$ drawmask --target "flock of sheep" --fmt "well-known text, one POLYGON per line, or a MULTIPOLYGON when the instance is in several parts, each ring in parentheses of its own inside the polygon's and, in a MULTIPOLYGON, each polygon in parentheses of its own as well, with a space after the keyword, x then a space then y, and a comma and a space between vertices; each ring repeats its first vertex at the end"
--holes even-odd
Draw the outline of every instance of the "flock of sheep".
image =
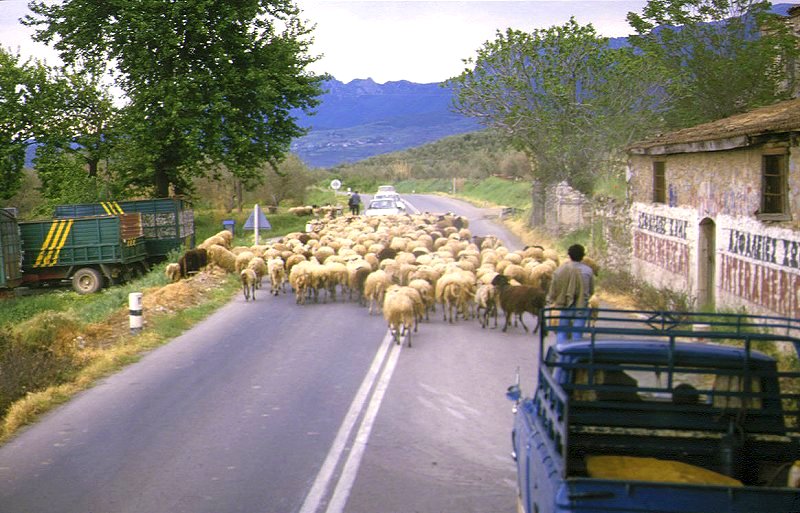
POLYGON ((372 313, 381 310, 397 344, 405 337, 411 347, 411 334, 439 305, 444 320, 452 323, 460 319, 478 317, 483 328, 493 320, 496 328, 499 310, 505 314, 504 332, 518 321, 527 332, 522 316, 527 312, 537 317, 543 306, 552 275, 560 262, 556 251, 537 246, 515 251, 508 250, 495 236, 480 237, 470 234, 467 219, 454 215, 420 214, 370 217, 348 215, 314 221, 309 232, 291 233, 269 244, 247 247, 232 247, 232 234, 226 230, 216 234, 185 254, 177 264, 168 264, 166 271, 171 280, 177 280, 206 265, 214 265, 240 276, 245 300, 253 299, 264 278, 268 278, 272 295, 285 294, 287 281, 295 295, 296 303, 337 301, 341 297, 357 301, 372 313))

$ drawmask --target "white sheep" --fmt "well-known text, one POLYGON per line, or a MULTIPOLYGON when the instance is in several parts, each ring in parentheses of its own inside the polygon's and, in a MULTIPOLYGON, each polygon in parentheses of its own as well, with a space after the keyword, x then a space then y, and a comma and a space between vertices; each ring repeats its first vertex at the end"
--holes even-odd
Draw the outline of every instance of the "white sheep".
POLYGON ((245 301, 248 301, 251 296, 254 302, 255 298, 256 280, 257 280, 256 273, 252 268, 246 268, 241 271, 240 276, 242 284, 245 301))
POLYGON ((267 270, 270 280, 270 292, 276 296, 281 292, 285 292, 286 274, 284 262, 282 258, 275 256, 277 257, 271 258, 267 261, 267 270))
POLYGON ((403 335, 407 335, 408 346, 411 347, 411 328, 415 323, 415 305, 413 300, 407 295, 403 293, 397 288, 392 287, 386 294, 384 299, 383 310, 384 317, 388 324, 389 329, 396 343, 401 345, 401 339, 403 335))
POLYGON ((256 274, 257 278, 256 284, 256 288, 260 289, 261 287, 263 277, 267 274, 268 269, 266 263, 262 257, 257 256, 251 259, 247 265, 247 267, 254 270, 256 274))
POLYGON ((366 278, 364 284, 364 297, 369 303, 369 314, 373 314, 373 306, 382 307, 386 290, 392 285, 391 277, 383 270, 379 269, 369 274, 366 278))
POLYGON ((165 274, 170 282, 175 282, 179 281, 181 272, 179 263, 169 263, 165 269, 165 274))

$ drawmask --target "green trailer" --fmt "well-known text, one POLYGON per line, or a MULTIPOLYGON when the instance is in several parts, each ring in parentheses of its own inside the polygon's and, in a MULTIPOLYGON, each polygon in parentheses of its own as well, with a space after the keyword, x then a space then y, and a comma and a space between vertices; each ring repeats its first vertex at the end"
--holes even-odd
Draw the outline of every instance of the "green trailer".
POLYGON ((108 284, 121 282, 148 271, 146 243, 143 234, 141 213, 95 216, 41 221, 19 222, 23 254, 22 266, 24 283, 32 285, 59 283, 69 279, 76 291, 83 294, 96 292, 108 284))
POLYGON ((164 261, 171 250, 178 249, 182 251, 194 247, 194 220, 193 211, 188 201, 180 198, 162 198, 141 200, 114 201, 86 204, 72 204, 55 206, 54 218, 72 218, 101 215, 115 215, 129 213, 141 213, 142 221, 149 262, 154 263, 164 261))
POLYGON ((21 265, 22 255, 20 233, 16 217, 11 211, 4 209, 0 209, 0 289, 11 288, 18 286, 22 281, 22 272, 21 265))

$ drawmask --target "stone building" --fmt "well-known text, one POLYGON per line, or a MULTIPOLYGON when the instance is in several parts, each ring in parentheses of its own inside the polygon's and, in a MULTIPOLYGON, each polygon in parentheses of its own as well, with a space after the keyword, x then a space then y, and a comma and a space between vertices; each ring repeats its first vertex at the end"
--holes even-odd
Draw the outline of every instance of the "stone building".
POLYGON ((632 274, 658 287, 685 292, 696 301, 696 306, 713 305, 722 310, 746 309, 749 313, 770 314, 800 318, 800 99, 793 99, 746 113, 666 134, 633 145, 628 148, 628 172, 632 222, 632 274))

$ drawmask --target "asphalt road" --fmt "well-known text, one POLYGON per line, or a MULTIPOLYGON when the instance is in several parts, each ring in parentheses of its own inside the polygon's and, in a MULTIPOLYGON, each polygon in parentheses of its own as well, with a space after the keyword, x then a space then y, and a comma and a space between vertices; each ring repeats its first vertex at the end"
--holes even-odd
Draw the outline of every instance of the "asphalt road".
MULTIPOLYGON (((477 320, 447 324, 437 313, 419 328, 411 348, 390 344, 382 317, 352 303, 295 305, 292 295, 274 298, 261 291, 256 302, 245 303, 240 295, 199 325, 56 410, 0 449, 0 513, 293 512, 514 512, 515 469, 510 457, 511 406, 503 394, 520 366, 524 389, 531 390, 536 339, 518 327, 504 334, 497 329, 481 329, 477 320)), ((468 216, 474 234, 496 233, 515 248, 520 244, 472 206, 450 199, 413 195, 406 198, 412 206, 425 211, 452 211, 468 216)))

